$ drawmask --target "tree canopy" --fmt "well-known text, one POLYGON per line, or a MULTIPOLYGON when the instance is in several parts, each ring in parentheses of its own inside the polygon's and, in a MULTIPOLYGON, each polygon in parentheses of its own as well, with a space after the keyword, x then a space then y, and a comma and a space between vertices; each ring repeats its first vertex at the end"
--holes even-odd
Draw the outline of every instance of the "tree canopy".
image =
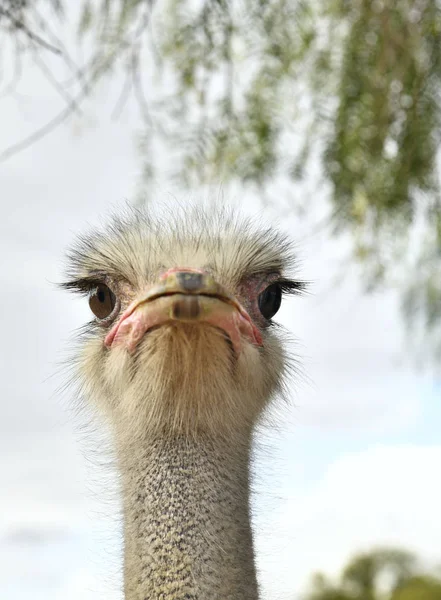
POLYGON ((354 556, 343 570, 337 583, 332 582, 319 572, 313 577, 311 588, 304 600, 441 600, 441 579, 435 574, 428 572, 419 565, 415 556, 409 552, 394 548, 381 548, 354 556))

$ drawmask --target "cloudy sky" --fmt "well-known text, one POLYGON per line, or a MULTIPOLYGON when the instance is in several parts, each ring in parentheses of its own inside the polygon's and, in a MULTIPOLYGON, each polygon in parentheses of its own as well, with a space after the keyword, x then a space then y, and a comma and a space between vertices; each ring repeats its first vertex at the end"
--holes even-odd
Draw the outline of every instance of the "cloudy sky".
MULTIPOLYGON (((69 600, 121 599, 119 508, 113 471, 90 458, 87 448, 102 437, 99 428, 83 433, 81 419, 71 414, 69 392, 58 391, 64 377, 58 373, 73 331, 89 318, 87 303, 57 290, 54 284, 61 279, 63 251, 73 236, 134 196, 139 172, 134 135, 138 125, 136 109, 131 104, 117 123, 110 121, 112 106, 107 89, 87 105, 83 119, 77 117, 34 146, 0 165, 2 326, 0 418, 0 599, 69 600)), ((292 217, 282 223, 298 243, 303 277, 313 282, 310 296, 285 302, 278 319, 297 336, 296 352, 301 358, 305 375, 292 383, 292 403, 277 412, 279 430, 265 428, 259 435, 261 445, 256 466, 255 523, 259 570, 265 599, 289 600, 303 592, 312 572, 318 568, 335 575, 352 553, 379 544, 399 544, 416 551, 429 562, 439 562, 441 487, 438 475, 441 461, 439 384, 410 367, 394 294, 361 295, 356 275, 349 272, 344 282, 333 286, 345 241, 331 241, 323 229, 310 233, 309 225, 292 217)), ((54 115, 62 106, 62 101, 30 62, 16 93, 0 100, 0 150, 19 140, 54 115)), ((153 195, 154 202, 174 203, 171 192, 180 199, 189 197, 161 181, 153 195)), ((249 213, 261 210, 253 197, 234 194, 230 199, 249 213)), ((300 186, 294 193, 309 195, 300 186)), ((266 217, 273 220, 276 209, 266 217)))

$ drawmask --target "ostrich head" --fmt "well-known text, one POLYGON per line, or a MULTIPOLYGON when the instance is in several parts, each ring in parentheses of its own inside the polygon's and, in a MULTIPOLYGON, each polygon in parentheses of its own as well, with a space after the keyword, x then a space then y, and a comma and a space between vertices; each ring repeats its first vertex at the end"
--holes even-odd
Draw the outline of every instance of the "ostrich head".
POLYGON ((112 220, 106 228, 79 238, 69 253, 67 288, 88 295, 93 318, 82 338, 78 367, 84 393, 104 411, 114 432, 124 483, 126 537, 126 598, 238 599, 257 597, 248 518, 248 453, 253 427, 272 396, 280 389, 288 358, 272 320, 285 293, 300 292, 303 284, 287 275, 294 262, 288 238, 268 227, 261 229, 251 221, 223 212, 208 214, 199 210, 154 220, 146 212, 134 211, 112 220), (190 535, 184 524, 207 504, 211 506, 199 531, 190 535), (217 555, 216 545, 233 555, 234 567, 217 555), (178 595, 165 591, 169 582, 178 595), (185 578, 177 564, 186 565, 185 578), (206 545, 202 555, 198 544, 206 545))

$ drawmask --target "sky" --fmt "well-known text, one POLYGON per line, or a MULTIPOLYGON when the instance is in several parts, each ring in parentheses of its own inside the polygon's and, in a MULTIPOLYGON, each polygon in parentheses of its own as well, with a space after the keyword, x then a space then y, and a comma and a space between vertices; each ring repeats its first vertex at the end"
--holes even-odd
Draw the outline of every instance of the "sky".
MULTIPOLYGON (((83 419, 72 411, 74 400, 62 386, 66 378, 60 365, 66 360, 72 332, 90 318, 87 302, 60 291, 55 285, 62 277, 63 253, 74 236, 135 197, 140 169, 135 139, 140 117, 130 103, 118 122, 111 121, 112 94, 104 89, 86 105, 83 117, 75 117, 45 139, 0 165, 0 250, 3 258, 0 273, 3 344, 0 365, 0 599, 69 600, 121 599, 121 562, 120 511, 115 472, 99 452, 107 437, 100 424, 84 429, 83 419)), ((293 600, 306 591, 311 573, 320 569, 335 578, 351 554, 379 545, 398 545, 416 551, 427 564, 441 563, 439 506, 441 498, 440 386, 427 374, 416 371, 411 362, 395 295, 385 291, 363 296, 358 273, 350 266, 343 281, 335 283, 347 245, 345 240, 331 240, 325 229, 312 230, 310 224, 292 214, 280 224, 297 243, 301 265, 300 275, 311 282, 310 295, 285 301, 277 319, 292 332, 303 373, 293 381, 290 403, 273 409, 278 426, 264 425, 257 436, 253 508, 259 578, 265 600, 293 600)), ((17 141, 51 118, 62 106, 62 101, 30 61, 15 94, 0 99, 0 150, 17 141)), ((188 194, 161 180, 150 194, 153 204, 187 200, 188 194)), ((224 195, 246 213, 262 212, 255 197, 225 188, 224 195)), ((293 191, 308 198, 307 182, 293 191)), ((277 200, 265 218, 272 221, 277 214, 277 200)))

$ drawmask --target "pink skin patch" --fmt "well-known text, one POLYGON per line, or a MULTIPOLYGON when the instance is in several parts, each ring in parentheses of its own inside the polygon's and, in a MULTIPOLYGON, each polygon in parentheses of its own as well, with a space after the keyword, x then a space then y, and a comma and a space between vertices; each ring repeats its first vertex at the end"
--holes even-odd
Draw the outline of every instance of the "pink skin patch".
MULTIPOLYGON (((201 322, 209 324, 224 331, 229 338, 237 355, 242 351, 244 339, 256 346, 263 346, 261 333, 254 324, 246 310, 235 299, 227 298, 223 299, 215 296, 182 294, 178 288, 175 292, 157 296, 150 300, 148 298, 134 301, 124 312, 119 320, 107 334, 104 343, 107 348, 115 344, 124 346, 132 353, 146 333, 154 327, 171 322, 201 322), (177 315, 177 308, 190 299, 196 314, 177 315)), ((203 272, 195 269, 170 269, 160 278, 161 282, 174 272, 182 271, 203 272)))
POLYGON ((185 271, 185 272, 196 273, 204 274, 207 273, 203 270, 194 268, 180 267, 174 267, 169 269, 161 274, 160 279, 161 281, 167 279, 170 274, 172 274, 185 271))

